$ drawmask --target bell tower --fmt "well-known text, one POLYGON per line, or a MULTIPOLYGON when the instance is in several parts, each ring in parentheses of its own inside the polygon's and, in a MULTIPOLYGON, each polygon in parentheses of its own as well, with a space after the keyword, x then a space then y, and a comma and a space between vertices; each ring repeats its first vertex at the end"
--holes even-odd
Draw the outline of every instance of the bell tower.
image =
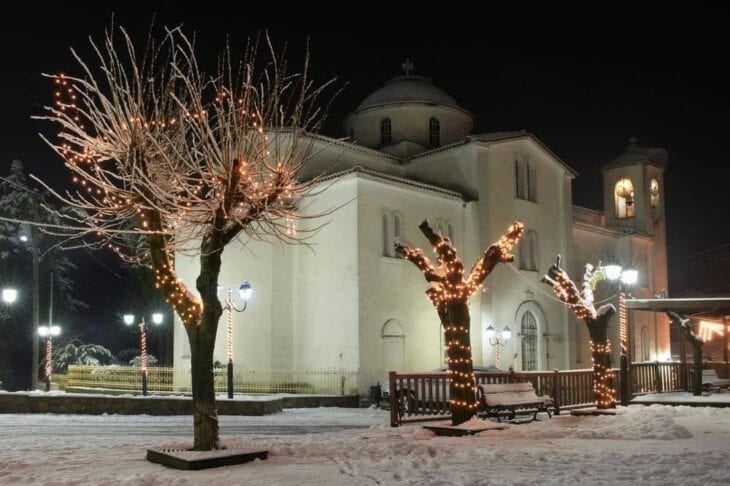
POLYGON ((626 151, 601 168, 603 175, 604 203, 606 226, 623 228, 652 236, 664 235, 664 172, 668 159, 668 153, 663 148, 640 147, 636 138, 632 136, 626 151))

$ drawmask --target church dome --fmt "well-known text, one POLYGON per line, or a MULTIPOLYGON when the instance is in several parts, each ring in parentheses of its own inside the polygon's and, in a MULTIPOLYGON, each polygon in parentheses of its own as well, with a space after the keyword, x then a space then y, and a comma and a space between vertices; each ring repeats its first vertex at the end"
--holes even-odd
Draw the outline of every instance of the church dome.
POLYGON ((470 133, 474 124, 474 116, 461 107, 452 96, 432 84, 430 78, 411 75, 412 64, 403 63, 406 74, 387 81, 383 86, 367 96, 347 118, 343 127, 351 142, 381 151, 397 157, 405 159, 419 153, 464 140, 470 133))
POLYGON ((452 96, 432 84, 431 79, 419 76, 407 75, 394 78, 386 82, 384 86, 380 88, 365 98, 358 106, 356 111, 389 104, 409 102, 432 103, 461 109, 461 107, 452 96))

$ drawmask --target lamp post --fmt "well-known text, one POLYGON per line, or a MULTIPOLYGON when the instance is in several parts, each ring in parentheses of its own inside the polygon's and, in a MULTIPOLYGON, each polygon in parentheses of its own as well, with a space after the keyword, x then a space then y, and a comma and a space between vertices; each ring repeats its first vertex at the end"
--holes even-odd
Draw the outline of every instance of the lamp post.
POLYGON ((46 339, 45 364, 45 391, 48 392, 51 390, 52 362, 52 343, 53 337, 60 335, 61 330, 58 325, 49 325, 47 326, 39 326, 38 331, 39 336, 46 339))
MULTIPOLYGON (((138 326, 140 341, 140 369, 142 377, 142 389, 143 397, 147 395, 148 388, 147 383, 147 349, 146 326, 144 315, 138 326)), ((151 316, 153 323, 158 327, 163 321, 163 313, 153 313, 151 316)), ((125 314, 123 317, 124 323, 128 326, 134 325, 135 317, 133 314, 125 314)))
POLYGON ((622 269, 620 265, 612 264, 604 267, 604 274, 609 281, 618 283, 619 293, 619 334, 621 351, 620 358, 620 402, 623 407, 629 405, 629 382, 628 343, 629 334, 627 310, 625 304, 626 295, 624 289, 629 289, 638 281, 638 271, 632 268, 622 269))
POLYGON ((508 325, 505 325, 503 329, 498 333, 494 327, 489 324, 485 331, 486 336, 490 345, 496 347, 495 365, 497 368, 501 368, 501 348, 511 336, 511 330, 508 325))
POLYGON ((254 289, 248 281, 244 281, 238 288, 239 298, 244 302, 241 308, 237 307, 232 297, 232 289, 227 289, 227 296, 224 305, 224 310, 228 310, 227 321, 227 390, 228 398, 232 399, 234 394, 233 373, 233 326, 232 311, 241 312, 246 310, 247 304, 251 297, 254 289))

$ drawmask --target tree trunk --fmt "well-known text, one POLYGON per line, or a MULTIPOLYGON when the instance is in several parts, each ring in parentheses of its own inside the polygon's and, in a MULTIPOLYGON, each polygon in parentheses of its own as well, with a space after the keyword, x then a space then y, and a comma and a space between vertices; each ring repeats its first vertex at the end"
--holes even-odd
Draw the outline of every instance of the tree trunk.
POLYGON ((591 341, 591 347, 593 366, 593 387, 596 404, 598 409, 607 409, 616 408, 615 397, 615 390, 613 376, 611 372, 611 365, 610 344, 607 333, 608 327, 608 322, 615 311, 613 312, 608 311, 604 313, 600 312, 595 320, 586 320, 591 341))
POLYGON ((441 321, 445 336, 450 376, 451 376, 450 385, 452 424, 457 425, 469 420, 476 412, 477 403, 474 388, 475 387, 469 329, 470 325, 470 316, 468 306, 465 301, 456 301, 446 305, 444 310, 440 315, 441 321))
POLYGON ((191 364, 194 425, 194 450, 202 451, 220 448, 219 431, 215 393, 213 367, 213 355, 219 319, 222 314, 222 306, 217 294, 221 262, 222 247, 217 239, 209 237, 203 240, 200 260, 201 266, 199 275, 196 281, 196 286, 201 298, 203 307, 201 321, 198 325, 187 326, 187 330, 191 348, 191 364))

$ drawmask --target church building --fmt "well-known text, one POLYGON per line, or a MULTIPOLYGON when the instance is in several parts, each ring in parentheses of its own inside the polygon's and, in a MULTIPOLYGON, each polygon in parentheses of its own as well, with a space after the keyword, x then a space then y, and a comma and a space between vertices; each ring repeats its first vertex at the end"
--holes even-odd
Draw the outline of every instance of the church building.
MULTIPOLYGON (((394 254, 393 240, 398 235, 427 250, 430 246, 417 227, 426 218, 452 239, 467 268, 518 219, 526 228, 512 264, 499 264, 471 300, 471 340, 475 365, 531 370, 578 369, 592 367, 586 324, 577 320, 540 279, 560 253, 563 267, 579 285, 585 263, 612 262, 638 269, 638 282, 631 291, 635 297, 650 297, 667 286, 667 275, 663 175, 668 157, 663 149, 641 147, 633 138, 625 151, 602 166, 604 211, 575 206, 572 201, 572 183, 579 184, 578 174, 529 131, 473 133, 475 116, 427 78, 408 74, 390 80, 365 98, 344 121, 345 139, 311 135, 317 156, 305 167, 304 179, 326 172, 322 185, 327 187, 307 208, 314 214, 339 208, 324 219, 326 223, 308 247, 256 242, 225 248, 220 286, 233 289, 246 279, 255 289, 245 313, 234 313, 233 350, 236 370, 356 370, 359 393, 366 396, 370 385, 386 382, 388 371, 431 371, 445 365, 443 336, 438 316, 425 294, 427 286, 416 266, 394 254), (509 328, 512 336, 497 342, 485 332, 490 326, 498 331, 509 328)), ((656 313, 633 312, 631 316, 630 348, 632 361, 669 359, 669 322, 656 313)), ((190 352, 185 333, 178 321, 175 326, 174 367, 190 368, 190 352)), ((175 262, 181 278, 191 284, 197 275, 197 260, 181 256, 175 262)), ((599 283, 595 298, 618 305, 617 286, 606 281, 599 283)), ((226 315, 220 323, 215 359, 226 363, 226 315)), ((614 366, 618 366, 618 317, 613 318, 610 328, 614 366)))

